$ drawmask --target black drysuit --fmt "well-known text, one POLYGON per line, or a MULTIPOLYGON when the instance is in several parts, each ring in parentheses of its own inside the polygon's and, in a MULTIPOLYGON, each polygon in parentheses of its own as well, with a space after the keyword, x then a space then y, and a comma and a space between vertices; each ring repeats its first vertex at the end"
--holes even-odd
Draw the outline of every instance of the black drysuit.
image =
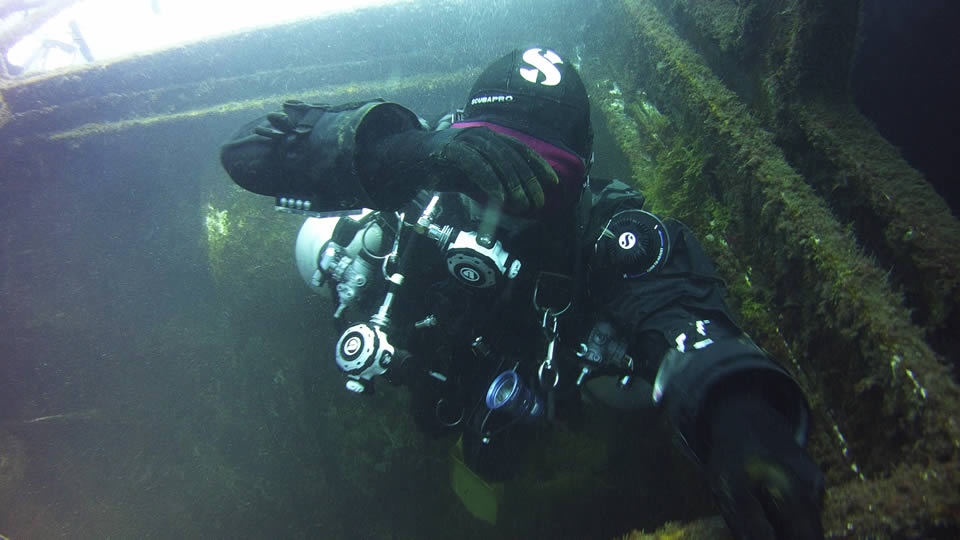
MULTIPOLYGON (((495 236, 522 265, 518 275, 495 291, 469 291, 452 283, 434 246, 419 245, 397 300, 395 341, 411 355, 397 378, 418 385, 416 374, 444 372, 447 380, 426 408, 479 439, 495 430, 483 425, 482 395, 498 371, 515 366, 529 384, 562 400, 585 391, 619 406, 658 406, 678 431, 687 451, 698 461, 710 454, 709 430, 705 423, 712 406, 729 395, 755 395, 784 419, 797 445, 805 445, 809 413, 805 398, 793 378, 739 329, 723 300, 723 284, 690 230, 679 222, 663 219, 669 239, 669 253, 655 270, 630 277, 598 252, 597 243, 610 219, 622 211, 642 209, 644 196, 620 181, 589 180, 568 213, 539 221, 504 219, 495 236), (582 363, 574 353, 598 320, 608 322, 627 346, 626 354, 632 359, 629 370, 598 372, 603 383, 577 385, 582 363), (544 355, 543 311, 535 306, 558 312, 569 303, 570 308, 557 318, 556 387, 551 391, 552 373, 541 386, 536 377, 544 355), (440 323, 426 331, 412 331, 412 323, 432 313, 440 323), (478 362, 474 341, 483 338, 489 359, 478 362), (634 380, 625 388, 609 382, 626 375, 634 380), (441 413, 438 402, 453 409, 441 413)), ((338 210, 363 206, 386 211, 404 209, 415 218, 426 199, 412 184, 377 186, 360 155, 383 134, 421 129, 410 112, 392 103, 368 102, 334 107, 297 105, 299 112, 291 123, 297 127, 282 133, 263 117, 241 128, 222 149, 222 164, 237 183, 251 191, 276 197, 310 201, 312 209, 338 210)), ((462 195, 446 193, 442 200, 449 211, 445 218, 464 231, 476 226, 462 195)), ((443 181, 431 185, 430 191, 444 191, 443 181)))

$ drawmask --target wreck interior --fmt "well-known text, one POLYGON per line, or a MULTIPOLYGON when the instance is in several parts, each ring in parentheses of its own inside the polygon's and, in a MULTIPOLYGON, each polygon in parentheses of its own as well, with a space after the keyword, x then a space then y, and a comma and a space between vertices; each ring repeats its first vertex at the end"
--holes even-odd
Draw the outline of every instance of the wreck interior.
MULTIPOLYGON (((330 306, 303 287, 291 255, 300 221, 232 185, 217 160, 219 145, 239 126, 290 99, 333 103, 381 97, 404 104, 431 121, 458 107, 482 66, 516 44, 547 43, 576 57, 592 100, 597 143, 596 175, 620 177, 645 192, 652 210, 692 226, 728 284, 730 303, 751 336, 802 382, 816 414, 809 449, 827 476, 823 525, 830 536, 950 537, 960 529, 960 395, 957 384, 960 295, 960 225, 944 198, 855 105, 852 77, 861 36, 862 1, 656 0, 467 2, 430 0, 304 20, 70 69, 0 79, 0 173, 4 332, 0 373, 0 534, 18 537, 266 534, 415 537, 428 530, 470 530, 472 521, 446 487, 450 441, 425 438, 403 413, 404 391, 390 388, 365 401, 347 394, 332 359, 330 306), (368 511, 394 507, 403 518, 363 519, 368 511)), ((591 435, 553 434, 553 451, 525 478, 504 487, 499 531, 518 536, 592 520, 609 523, 575 529, 613 537, 631 530, 709 538, 727 534, 692 468, 668 449, 655 450, 691 487, 671 496, 657 473, 638 471, 645 485, 608 484, 596 461, 630 449, 596 440, 620 419, 598 419, 591 435), (568 511, 592 495, 600 502, 623 496, 649 505, 635 516, 568 511)))

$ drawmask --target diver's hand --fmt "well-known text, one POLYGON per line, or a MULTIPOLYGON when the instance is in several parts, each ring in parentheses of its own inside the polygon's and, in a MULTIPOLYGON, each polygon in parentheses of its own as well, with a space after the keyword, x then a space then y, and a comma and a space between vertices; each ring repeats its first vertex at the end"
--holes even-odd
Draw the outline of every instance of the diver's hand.
POLYGON ((286 170, 291 168, 289 161, 302 161, 309 147, 309 140, 313 127, 312 123, 324 112, 322 106, 312 106, 299 101, 286 101, 283 106, 283 110, 270 113, 244 125, 221 147, 221 163, 230 176, 238 185, 251 192, 271 196, 302 194, 309 191, 310 179, 285 174, 286 170))
POLYGON ((292 135, 297 135, 301 136, 309 134, 312 129, 312 125, 308 124, 298 124, 297 121, 304 117, 306 112, 310 110, 312 106, 296 100, 289 100, 283 104, 283 112, 271 112, 265 116, 270 126, 257 126, 253 131, 258 135, 273 139, 283 139, 292 135))
POLYGON ((532 149, 514 138, 499 134, 485 127, 471 127, 431 132, 412 130, 387 136, 368 145, 359 161, 361 169, 367 179, 365 186, 367 191, 390 206, 409 199, 414 191, 421 189, 461 192, 481 202, 502 206, 506 212, 517 214, 531 213, 544 206, 545 192, 557 186, 558 178, 550 165, 532 149))
POLYGON ((715 404, 709 414, 710 447, 706 465, 712 489, 726 521, 737 537, 747 539, 822 539, 821 509, 823 493, 823 477, 818 467, 794 440, 786 419, 760 398, 751 396, 730 396, 715 404))

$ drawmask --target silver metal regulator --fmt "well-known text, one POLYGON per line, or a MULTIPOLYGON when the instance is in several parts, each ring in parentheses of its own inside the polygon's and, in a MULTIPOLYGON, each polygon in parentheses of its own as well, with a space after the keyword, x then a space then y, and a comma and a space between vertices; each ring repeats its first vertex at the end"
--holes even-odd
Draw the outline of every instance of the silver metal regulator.
POLYGON ((512 279, 516 277, 521 267, 521 262, 513 257, 505 250, 500 242, 493 239, 494 215, 487 213, 480 227, 488 231, 478 232, 460 231, 448 225, 439 226, 434 223, 441 213, 439 195, 435 194, 425 208, 414 226, 415 231, 433 240, 444 254, 448 271, 458 281, 471 288, 486 289, 498 286, 506 279, 512 279))
POLYGON ((403 284, 405 277, 398 271, 393 273, 387 268, 395 265, 398 254, 400 234, 403 224, 403 214, 400 213, 392 251, 383 259, 382 274, 388 285, 386 294, 377 312, 366 322, 356 324, 346 329, 337 342, 335 360, 339 368, 347 374, 346 388, 352 392, 361 393, 371 391, 373 378, 385 374, 393 363, 398 352, 390 342, 388 334, 391 307, 398 291, 403 284))
MULTIPOLYGON (((368 321, 352 325, 341 334, 336 346, 335 360, 339 368, 347 374, 346 389, 359 393, 371 391, 373 378, 384 374, 407 353, 390 342, 390 314, 393 303, 404 282, 403 265, 398 262, 410 246, 408 240, 401 246, 403 227, 412 227, 413 231, 433 241, 443 253, 449 273, 462 284, 475 289, 495 289, 506 280, 515 278, 521 267, 520 261, 510 256, 499 241, 494 241, 492 233, 496 224, 485 223, 490 232, 485 234, 458 230, 449 225, 439 225, 434 223, 441 213, 439 195, 434 194, 415 224, 405 223, 403 214, 398 214, 392 248, 384 254, 386 216, 382 213, 366 211, 356 216, 308 218, 301 228, 296 244, 297 262, 301 276, 316 293, 328 295, 327 280, 334 281, 339 303, 334 317, 339 318, 347 308, 363 306, 370 292, 386 289, 384 298, 375 314, 368 321)), ((437 324, 436 317, 432 314, 413 326, 420 329, 437 324)))

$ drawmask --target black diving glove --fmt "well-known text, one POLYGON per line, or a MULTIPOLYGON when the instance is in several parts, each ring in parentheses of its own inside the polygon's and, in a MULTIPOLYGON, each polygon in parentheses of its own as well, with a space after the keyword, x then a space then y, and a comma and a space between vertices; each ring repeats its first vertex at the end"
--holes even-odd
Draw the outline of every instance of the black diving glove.
POLYGON ((545 194, 558 185, 557 175, 549 164, 532 149, 514 138, 502 135, 484 127, 470 127, 432 132, 420 130, 409 130, 380 137, 373 133, 358 132, 358 169, 364 180, 364 189, 385 208, 396 207, 411 199, 416 191, 420 189, 461 192, 480 202, 503 206, 504 211, 515 214, 527 214, 544 206, 545 194))
POLYGON ((416 115, 397 104, 375 100, 334 106, 293 101, 284 102, 283 111, 269 114, 241 127, 221 149, 221 162, 233 180, 247 191, 279 198, 297 199, 305 210, 332 211, 366 207, 381 210, 395 210, 412 199, 418 190, 437 190, 461 192, 481 202, 502 207, 504 211, 520 214, 532 212, 543 206, 546 194, 558 185, 558 179, 551 166, 532 149, 515 139, 482 127, 428 131, 423 129, 416 115))
POLYGON ((372 206, 374 202, 364 191, 354 163, 357 129, 367 120, 395 125, 398 131, 420 127, 416 115, 398 105, 377 100, 332 106, 291 100, 284 103, 282 112, 274 112, 250 122, 238 129, 220 149, 221 164, 236 184, 251 192, 281 199, 298 200, 298 208, 317 212, 352 210, 372 206))
POLYGON ((709 447, 706 464, 711 486, 726 522, 739 539, 822 539, 821 509, 824 486, 823 476, 818 467, 794 439, 787 420, 766 402, 757 396, 727 396, 716 403, 708 413, 709 447))

